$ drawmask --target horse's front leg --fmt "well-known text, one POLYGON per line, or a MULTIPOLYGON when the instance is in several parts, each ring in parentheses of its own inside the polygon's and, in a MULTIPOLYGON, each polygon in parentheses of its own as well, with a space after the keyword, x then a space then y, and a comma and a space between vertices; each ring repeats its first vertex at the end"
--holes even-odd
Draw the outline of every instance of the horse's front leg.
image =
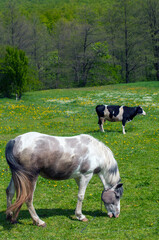
MULTIPOLYGON (((14 183, 12 177, 11 180, 6 190, 7 200, 7 208, 11 206, 13 197, 14 197, 15 192, 15 188, 14 183)), ((6 215, 7 220, 11 220, 13 215, 13 212, 10 211, 7 215, 7 217, 6 215)))
POLYGON ((84 199, 85 192, 88 184, 93 175, 94 174, 91 174, 87 175, 80 175, 82 176, 77 179, 75 179, 77 183, 79 188, 78 193, 78 199, 76 208, 75 213, 76 216, 78 220, 83 221, 87 221, 89 220, 85 217, 86 216, 82 214, 82 203, 84 199))

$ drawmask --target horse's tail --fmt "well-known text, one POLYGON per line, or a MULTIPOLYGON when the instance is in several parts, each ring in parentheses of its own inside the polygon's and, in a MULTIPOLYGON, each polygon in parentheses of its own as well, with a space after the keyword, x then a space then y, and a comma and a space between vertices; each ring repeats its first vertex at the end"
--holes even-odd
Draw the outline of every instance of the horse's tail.
POLYGON ((6 159, 8 163, 12 173, 12 177, 14 182, 16 193, 16 199, 15 203, 8 207, 6 211, 6 214, 10 214, 10 212, 13 212, 14 215, 13 218, 15 221, 17 217, 21 207, 23 203, 27 201, 32 195, 33 190, 33 186, 32 182, 35 177, 35 176, 32 172, 28 172, 25 168, 16 161, 16 159, 13 154, 13 150, 15 142, 15 140, 11 140, 7 143, 5 153, 6 159))

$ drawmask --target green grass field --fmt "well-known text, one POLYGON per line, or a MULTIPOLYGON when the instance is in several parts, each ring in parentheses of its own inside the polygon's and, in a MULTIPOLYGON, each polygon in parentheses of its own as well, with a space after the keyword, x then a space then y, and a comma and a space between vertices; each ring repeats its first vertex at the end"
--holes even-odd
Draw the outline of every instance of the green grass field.
POLYGON ((158 165, 159 156, 159 82, 142 82, 144 83, 124 84, 98 87, 75 89, 53 90, 25 93, 21 101, 15 101, 15 99, 0 99, 0 183, 1 187, 0 202, 0 239, 28 239, 32 240, 37 239, 80 239, 84 240, 97 239, 154 239, 159 239, 159 163, 158 165), (10 171, 4 156, 5 146, 8 141, 16 136, 30 131, 36 131, 52 135, 67 136, 77 135, 83 133, 92 135, 107 145, 113 152, 118 163, 121 178, 124 185, 124 192, 121 202, 121 212, 118 219, 112 218, 108 218, 105 209, 101 212, 101 194, 103 187, 99 178, 95 175, 90 182, 87 188, 83 205, 83 212, 89 220, 88 222, 81 222, 77 220, 74 215, 77 199, 77 186, 74 180, 60 181, 50 181, 39 177, 34 197, 34 205, 40 218, 46 222, 47 226, 46 228, 37 227, 32 224, 32 220, 28 211, 25 205, 21 209, 18 220, 18 224, 13 225, 6 221, 5 217, 6 203, 6 197, 5 190, 9 183, 11 175, 10 171), (96 105, 105 103, 132 106, 141 105, 148 115, 144 116, 136 116, 132 122, 126 124, 126 135, 122 135, 122 124, 106 122, 104 126, 105 132, 101 134, 97 122, 97 116, 95 110, 96 105))

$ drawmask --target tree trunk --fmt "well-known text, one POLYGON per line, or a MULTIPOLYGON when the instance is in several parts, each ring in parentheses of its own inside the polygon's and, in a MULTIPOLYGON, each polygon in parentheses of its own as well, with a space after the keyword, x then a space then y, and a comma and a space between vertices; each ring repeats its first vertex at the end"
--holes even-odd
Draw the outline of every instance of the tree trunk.
POLYGON ((157 35, 156 38, 154 50, 154 56, 155 58, 154 67, 156 71, 156 77, 158 82, 159 80, 159 42, 157 38, 157 35))
POLYGON ((129 83, 129 72, 128 57, 128 37, 127 22, 127 5, 126 0, 125 0, 124 9, 124 14, 125 20, 124 24, 125 38, 125 77, 126 83, 129 83))

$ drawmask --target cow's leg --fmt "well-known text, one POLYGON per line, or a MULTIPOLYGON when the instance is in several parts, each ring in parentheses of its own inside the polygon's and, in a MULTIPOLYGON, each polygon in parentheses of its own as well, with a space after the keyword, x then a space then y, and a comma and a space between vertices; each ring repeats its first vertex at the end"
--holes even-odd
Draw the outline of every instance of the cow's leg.
POLYGON ((123 118, 122 123, 123 134, 126 134, 125 129, 126 120, 124 119, 123 118))
POLYGON ((26 204, 28 208, 30 214, 33 220, 33 224, 36 224, 34 225, 45 227, 46 225, 46 223, 40 219, 35 210, 33 204, 33 196, 36 186, 36 182, 35 180, 32 184, 33 188, 31 189, 33 189, 32 193, 29 198, 26 202, 26 204))
POLYGON ((82 214, 82 203, 84 199, 85 192, 88 184, 93 175, 94 174, 90 174, 88 175, 82 175, 80 178, 76 179, 75 179, 77 183, 79 188, 78 195, 78 199, 76 208, 75 213, 76 216, 78 220, 84 221, 88 221, 89 220, 85 217, 86 216, 82 214))
MULTIPOLYGON (((13 197, 14 197, 15 192, 15 188, 14 183, 12 177, 11 180, 6 190, 7 200, 7 208, 11 206, 13 197)), ((13 212, 9 212, 9 214, 8 212, 6 218, 9 220, 11 220, 13 215, 13 212)))
POLYGON ((98 125, 99 123, 100 131, 103 132, 104 132, 103 123, 104 125, 104 118, 99 118, 98 125))

